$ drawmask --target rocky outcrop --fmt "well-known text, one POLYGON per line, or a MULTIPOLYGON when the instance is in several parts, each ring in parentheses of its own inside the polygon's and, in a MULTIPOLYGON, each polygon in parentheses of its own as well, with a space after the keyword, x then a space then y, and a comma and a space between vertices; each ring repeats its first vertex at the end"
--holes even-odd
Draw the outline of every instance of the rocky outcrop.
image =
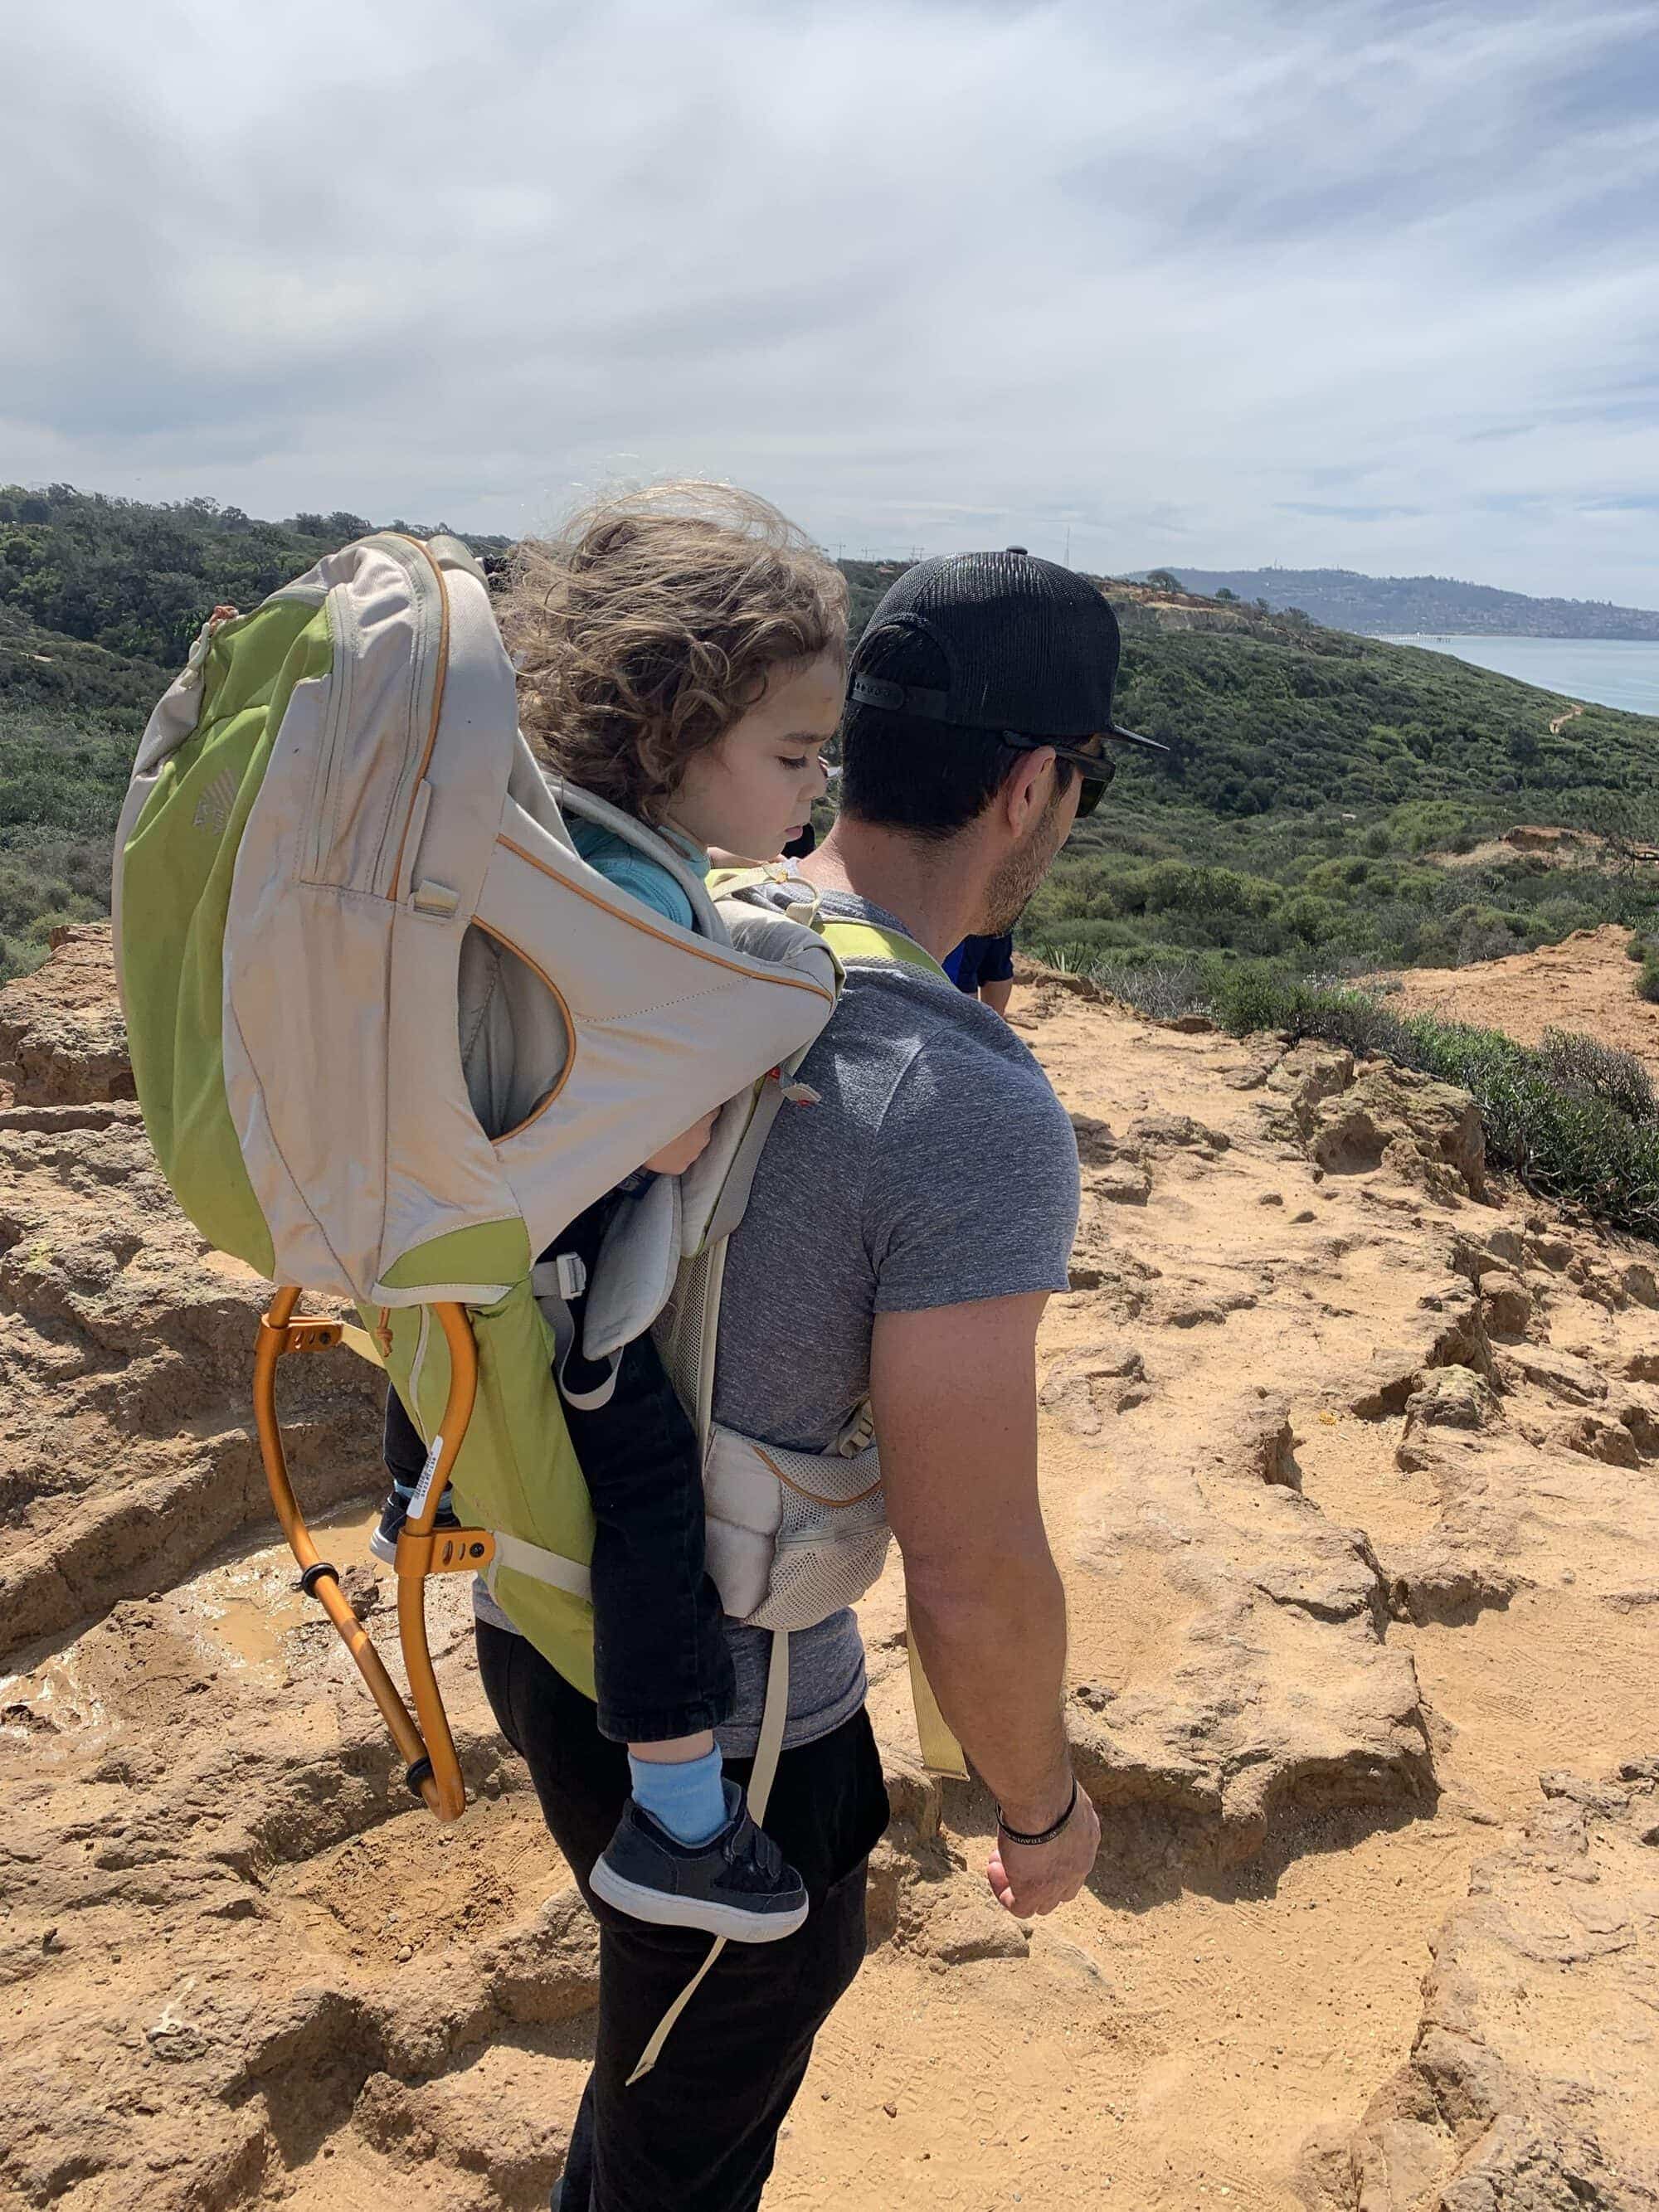
MULTIPOLYGON (((135 1104, 106 1103, 0 1109, 0 1395, 8 1413, 0 1437, 0 1516, 10 1536, 0 1562, 0 1656, 100 1611, 116 1600, 166 1585, 270 1508, 248 1402, 254 1331, 269 1292, 246 1268, 210 1250, 179 1212, 155 1166, 135 1104)), ((283 1403, 294 1474, 309 1506, 320 1507, 360 1492, 374 1480, 375 1379, 358 1361, 342 1357, 292 1363, 301 1372, 283 1378, 283 1403)), ((75 1061, 54 1061, 60 1088, 77 1088, 75 1061)))
MULTIPOLYGON (((1647 1985, 1607 1981, 1648 1956, 1639 1869, 1655 1856, 1650 1774, 1558 1790, 1449 1924, 1413 2041, 1420 1887, 1490 1853, 1514 1729, 1543 1731, 1571 1768, 1590 1710, 1646 1755, 1659 1583, 1659 1389, 1652 1256, 1564 1220, 1486 1173, 1459 1097, 1322 1047, 1160 1029, 1042 980, 1013 1008, 1073 1115, 1084 1180, 1072 1289, 1052 1300, 1038 1344, 1042 1482, 1071 1613, 1066 1722, 1107 1841, 1091 1888, 1054 1922, 1013 1923, 985 1887, 994 1811, 981 1789, 930 1779, 916 1763, 897 1571, 861 1607, 894 1820, 872 1869, 872 1964, 824 2039, 772 2193, 781 2206, 1127 2203, 1159 2212, 1232 2198, 1289 2212, 1293 2146, 1335 2113, 1310 2172, 1349 2212, 1638 2203, 1640 2097, 1595 2052, 1579 2109, 1546 1987, 1505 2011, 1504 1976, 1562 1975, 1638 2062, 1647 1985), (1581 1929, 1613 1948, 1541 1962, 1492 1930, 1496 1897, 1510 1928, 1581 1929), (1392 1975, 1401 1983, 1396 2030, 1332 2051, 1392 1975), (1464 1697, 1447 1668, 1466 1640, 1486 1655, 1464 1697), (1624 1914, 1618 1926, 1560 1918, 1565 1899, 1624 1914)), ((407 2201, 431 2212, 515 2212, 547 2201, 592 2044, 595 1936, 477 1687, 459 1583, 432 1591, 434 1645, 475 1803, 453 1831, 420 1813, 338 1640, 302 1599, 269 1520, 246 1404, 250 1343, 264 1287, 194 1236, 154 1170, 112 1042, 106 953, 80 934, 0 1007, 28 1092, 0 1113, 0 1626, 14 1673, 0 1682, 0 2206, 82 2212, 329 2211, 407 2201), (52 1011, 59 962, 75 1020, 52 1011)), ((297 1477, 343 1560, 360 1559, 379 1485, 374 1378, 342 1354, 289 1364, 283 1399, 297 1477)), ((386 1585, 357 1563, 347 1591, 377 1636, 392 1609, 386 1585)))
POLYGON ((103 925, 72 925, 53 931, 49 965, 0 989, 0 1103, 54 1106, 131 1099, 136 1096, 121 1013, 116 994, 111 932, 103 925))
POLYGON ((1595 2205, 1613 2212, 1649 2212, 1659 2201, 1659 1762, 1645 1760, 1600 1784, 1562 1771, 1542 1777, 1543 1802, 1522 1832, 1474 1870, 1468 1899, 1438 1935, 1410 2062, 1376 2094, 1350 2142, 1316 2141, 1307 2159, 1305 2201, 1332 2212, 1546 2212, 1595 2205))

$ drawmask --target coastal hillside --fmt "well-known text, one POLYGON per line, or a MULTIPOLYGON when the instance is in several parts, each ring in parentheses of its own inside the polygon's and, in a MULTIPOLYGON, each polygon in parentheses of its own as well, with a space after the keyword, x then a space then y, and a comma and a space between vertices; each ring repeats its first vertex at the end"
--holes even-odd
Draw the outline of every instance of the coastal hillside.
POLYGON ((1180 581, 1203 594, 1227 592, 1246 601, 1264 600, 1273 611, 1297 607, 1319 623, 1353 631, 1381 635, 1427 633, 1590 639, 1659 640, 1659 612, 1602 602, 1537 597, 1435 575, 1376 578, 1346 569, 1291 569, 1275 567, 1241 570, 1211 570, 1181 565, 1180 581))
MULTIPOLYGON (((1659 1741, 1653 1702, 1659 1599, 1659 1250, 1565 1215, 1496 1172, 1467 1093, 1333 1045, 1158 1026, 1048 972, 1027 971, 1011 1010, 1073 1118, 1084 1200, 1069 1291, 1053 1300, 1040 1339, 1042 1484, 1072 1621, 1066 1720, 1105 1839, 1089 1887, 1053 1918, 1013 1923, 985 1890, 994 1810, 978 1787, 933 1782, 918 1767, 896 1574, 861 1608, 894 1820, 873 1863, 870 1957, 820 2040, 766 2200, 777 2212, 1233 2208, 1258 2212, 1651 2207, 1659 2198, 1659 1741)), ((264 1287, 193 1234, 160 1182, 132 1101, 105 928, 91 928, 0 994, 0 1500, 9 1540, 0 1569, 0 2205, 43 2212, 534 2212, 559 2176, 595 2029, 595 1932, 478 1691, 460 1577, 432 1584, 433 1643, 473 1802, 452 1831, 421 1811, 334 1632, 301 1596, 270 1516, 249 1417, 248 1375, 264 1287)), ((344 1352, 305 1360, 283 1386, 295 1479, 361 1619, 394 1654, 392 1582, 366 1555, 380 1496, 376 1378, 344 1352)))
MULTIPOLYGON (((1120 713, 1170 748, 1164 763, 1126 760, 1106 805, 1076 833, 1024 926, 1027 946, 1071 964, 1218 958, 1268 964, 1280 975, 1359 974, 1396 966, 1448 966, 1557 941, 1575 929, 1613 926, 1659 938, 1659 876, 1618 860, 1634 840, 1659 843, 1659 720, 1585 706, 1457 661, 1160 582, 1101 580, 1125 627, 1120 713), (1504 845, 1512 825, 1543 823, 1588 833, 1559 863, 1504 845)), ((217 602, 248 605, 364 525, 345 511, 265 523, 204 500, 159 507, 53 487, 42 493, 0 489, 0 979, 39 964, 53 928, 106 913, 109 845, 138 731, 204 617, 217 602)), ((847 562, 855 632, 900 569, 897 564, 847 562)), ((505 554, 504 540, 476 540, 487 562, 505 554)))

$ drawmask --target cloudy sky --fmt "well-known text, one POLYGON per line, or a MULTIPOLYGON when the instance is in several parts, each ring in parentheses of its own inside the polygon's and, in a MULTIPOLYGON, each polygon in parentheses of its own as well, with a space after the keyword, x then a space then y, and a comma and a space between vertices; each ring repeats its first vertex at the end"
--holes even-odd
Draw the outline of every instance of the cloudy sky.
POLYGON ((581 488, 670 471, 726 476, 769 493, 832 549, 890 551, 1022 541, 1088 568, 1279 563, 1448 573, 1524 589, 1659 605, 1659 1, 1161 0, 1159 6, 968 4, 968 0, 217 0, 11 10, 3 91, 8 204, 0 252, 0 477, 167 499, 204 492, 263 514, 336 507, 518 533, 549 522, 581 488))

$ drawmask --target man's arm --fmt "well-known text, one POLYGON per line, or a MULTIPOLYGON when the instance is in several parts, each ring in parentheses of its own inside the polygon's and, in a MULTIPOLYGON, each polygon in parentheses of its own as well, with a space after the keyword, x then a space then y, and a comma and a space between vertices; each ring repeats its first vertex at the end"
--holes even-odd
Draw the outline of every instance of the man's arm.
POLYGON ((979 992, 981 1001, 1006 1018, 1012 988, 1012 977, 981 982, 979 992))
MULTIPOLYGON (((1073 1789, 1062 1715, 1066 1639, 1065 1600, 1042 1519, 1036 1487, 1036 1331, 1048 1294, 1035 1293, 875 1316, 870 1384, 890 1520, 903 1555, 911 1619, 921 1660, 942 1711, 1013 1827, 1030 1834, 1045 1831, 1063 1814, 1073 1789)), ((1022 1916, 1047 1911, 1075 1894, 1092 1864, 1099 1835, 1093 1808, 1080 1794, 1071 1821, 1050 1844, 1023 1848, 1000 1838, 989 1878, 1002 1903, 1022 1916)))

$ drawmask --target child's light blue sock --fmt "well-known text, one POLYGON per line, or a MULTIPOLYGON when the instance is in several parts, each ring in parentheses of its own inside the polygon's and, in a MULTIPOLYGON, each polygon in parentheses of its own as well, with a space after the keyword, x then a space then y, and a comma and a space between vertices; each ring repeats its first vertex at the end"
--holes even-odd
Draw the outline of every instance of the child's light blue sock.
POLYGON ((680 1761, 642 1759, 629 1754, 629 1762, 635 1800, 679 1842, 691 1848, 708 1843, 726 1824, 728 1816, 723 1784, 723 1760, 718 1747, 704 1756, 680 1761))

